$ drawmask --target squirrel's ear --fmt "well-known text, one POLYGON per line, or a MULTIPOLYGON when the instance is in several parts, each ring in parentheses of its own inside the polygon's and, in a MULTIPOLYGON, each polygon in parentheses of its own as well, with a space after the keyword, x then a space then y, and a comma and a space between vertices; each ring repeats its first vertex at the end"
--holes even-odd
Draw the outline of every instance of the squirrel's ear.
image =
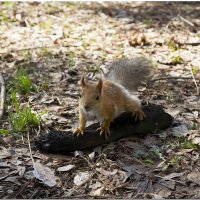
POLYGON ((81 87, 84 87, 86 85, 85 81, 85 77, 81 77, 80 83, 81 87))
POLYGON ((97 85, 97 87, 99 91, 100 92, 101 92, 103 83, 102 79, 100 79, 97 85))

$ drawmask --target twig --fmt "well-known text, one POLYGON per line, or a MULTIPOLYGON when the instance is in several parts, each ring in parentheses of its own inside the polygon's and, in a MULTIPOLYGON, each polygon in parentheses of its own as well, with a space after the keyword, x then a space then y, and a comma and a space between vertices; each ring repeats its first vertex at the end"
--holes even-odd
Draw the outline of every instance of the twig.
POLYGON ((190 64, 190 71, 194 82, 197 90, 197 95, 199 95, 199 87, 198 86, 195 78, 192 70, 192 66, 190 64))
POLYGON ((194 27, 194 24, 188 20, 184 18, 181 16, 179 16, 181 20, 185 22, 191 26, 194 27))
POLYGON ((29 136, 29 132, 28 130, 27 139, 28 137, 28 142, 30 154, 31 159, 33 163, 33 166, 35 164, 32 154, 32 152, 30 142, 29 136))
POLYGON ((19 191, 15 196, 14 198, 17 198, 19 194, 20 195, 28 185, 30 185, 30 183, 31 183, 33 179, 30 179, 30 181, 27 181, 19 191))
POLYGON ((151 80, 149 81, 153 82, 163 80, 176 79, 180 79, 189 80, 193 78, 191 77, 162 77, 164 78, 159 78, 151 80))
POLYGON ((1 97, 0 101, 1 99, 0 106, 0 119, 3 117, 4 111, 5 95, 5 84, 4 79, 1 73, 0 74, 0 78, 1 90, 1 94, 0 99, 1 97))
POLYGON ((136 197, 140 194, 142 194, 147 190, 149 182, 149 179, 146 179, 144 182, 139 185, 137 190, 136 193, 133 198, 138 198, 136 197))
POLYGON ((171 178, 164 177, 157 175, 154 174, 155 177, 160 178, 161 178, 161 181, 158 182, 160 182, 164 180, 173 181, 183 185, 185 185, 187 184, 181 181, 175 180, 171 178))
POLYGON ((29 198, 29 199, 33 199, 37 194, 39 191, 40 190, 36 189, 29 198))
POLYGON ((102 180, 101 179, 101 175, 100 177, 96 170, 95 169, 95 168, 97 164, 100 160, 102 158, 101 154, 100 156, 97 160, 94 165, 91 164, 89 160, 88 160, 83 156, 81 156, 88 164, 92 170, 95 170, 94 173, 95 175, 96 173, 99 179, 100 180, 101 180, 101 181, 104 185, 108 191, 112 192, 113 189, 112 189, 102 180))

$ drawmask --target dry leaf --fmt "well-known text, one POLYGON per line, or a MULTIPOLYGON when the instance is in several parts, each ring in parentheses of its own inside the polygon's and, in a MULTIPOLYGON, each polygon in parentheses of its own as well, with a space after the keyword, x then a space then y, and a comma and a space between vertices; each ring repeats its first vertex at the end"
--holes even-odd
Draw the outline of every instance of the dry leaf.
POLYGON ((64 172, 68 171, 74 168, 76 166, 74 165, 66 165, 68 166, 59 167, 57 170, 57 171, 64 172))
POLYGON ((159 198, 168 198, 171 194, 172 192, 167 188, 165 187, 156 194, 159 195, 159 198))
POLYGON ((192 172, 188 174, 187 177, 188 180, 197 184, 200 185, 200 172, 192 172))
POLYGON ((6 158, 11 157, 11 152, 5 148, 4 147, 1 151, 0 149, 0 159, 2 159, 6 158))
POLYGON ((24 173, 24 177, 29 180, 34 178, 35 177, 33 173, 33 171, 28 171, 24 173))
POLYGON ((183 137, 187 135, 188 131, 188 129, 186 125, 184 124, 181 125, 176 127, 175 127, 172 129, 173 135, 177 137, 183 137))
POLYGON ((74 184, 78 186, 82 184, 87 181, 90 177, 91 174, 88 172, 80 172, 76 174, 74 178, 74 184))
POLYGON ((15 183, 13 184, 21 185, 21 184, 17 179, 20 177, 16 176, 10 176, 12 177, 7 177, 5 180, 5 181, 15 183))
POLYGON ((104 190, 105 192, 105 187, 104 186, 100 188, 95 190, 92 190, 90 193, 91 196, 103 196, 104 190))
POLYGON ((34 163, 34 166, 33 164, 34 169, 33 173, 36 178, 40 180, 45 184, 51 187, 55 186, 57 183, 58 179, 59 178, 55 176, 53 171, 48 167, 44 166, 38 161, 34 163))

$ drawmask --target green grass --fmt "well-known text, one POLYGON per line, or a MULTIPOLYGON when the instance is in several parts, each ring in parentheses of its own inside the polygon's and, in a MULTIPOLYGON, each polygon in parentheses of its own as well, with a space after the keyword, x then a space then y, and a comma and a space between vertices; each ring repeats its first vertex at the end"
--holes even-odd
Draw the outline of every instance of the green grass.
POLYGON ((168 48, 170 48, 172 51, 173 52, 180 50, 179 46, 174 40, 170 40, 167 44, 168 48))
POLYGON ((179 64, 183 63, 183 60, 181 56, 179 55, 178 55, 174 57, 173 60, 174 63, 179 64))
POLYGON ((27 131, 34 127, 36 127, 40 125, 40 116, 39 116, 34 112, 32 110, 29 105, 26 105, 21 107, 20 104, 19 100, 17 96, 17 93, 13 91, 14 92, 11 92, 8 100, 7 101, 7 107, 6 109, 8 113, 8 121, 11 126, 11 128, 9 131, 5 129, 0 129, 0 134, 15 133, 17 133, 27 131))
POLYGON ((150 19, 144 19, 143 22, 145 25, 150 25, 148 26, 152 25, 152 20, 150 19))
POLYGON ((149 153, 153 155, 151 156, 158 157, 160 159, 165 160, 165 159, 159 148, 160 147, 158 147, 155 145, 154 145, 150 148, 149 153))
POLYGON ((43 47, 39 49, 41 50, 38 51, 38 55, 41 57, 49 58, 53 58, 53 55, 49 48, 43 47))
POLYGON ((160 149, 156 146, 155 145, 151 147, 148 152, 145 152, 141 150, 138 150, 134 152, 133 156, 139 159, 142 159, 145 163, 152 164, 154 163, 154 159, 160 158, 159 159, 165 160, 165 159, 160 151, 160 149))
POLYGON ((27 70, 19 70, 16 75, 15 79, 14 80, 15 86, 17 90, 18 91, 22 94, 30 94, 31 91, 35 90, 35 88, 32 82, 32 81, 28 75, 26 71, 27 70))
POLYGON ((163 163, 162 170, 164 172, 166 172, 173 168, 174 170, 175 168, 174 172, 175 171, 179 163, 179 161, 181 158, 181 156, 179 156, 175 155, 172 159, 163 163))
POLYGON ((97 67, 92 65, 88 65, 86 66, 87 72, 96 72, 100 71, 100 68, 97 67))
POLYGON ((198 73, 199 69, 198 67, 194 66, 193 65, 192 70, 193 74, 196 75, 198 73))
POLYGON ((0 23, 3 22, 8 22, 9 20, 9 19, 1 10, 0 13, 0 23))
POLYGON ((182 147, 184 149, 197 149, 197 147, 198 145, 192 142, 194 141, 186 139, 181 143, 180 142, 180 147, 182 147))
POLYGON ((31 93, 32 92, 36 91, 36 86, 34 85, 27 72, 27 70, 22 68, 23 69, 19 69, 16 74, 13 78, 8 85, 7 89, 8 91, 8 93, 12 93, 13 91, 22 95, 27 95, 31 93))
POLYGON ((16 2, 10 1, 3 1, 2 4, 7 6, 11 6, 16 5, 16 2))
POLYGON ((51 30, 53 23, 51 19, 49 18, 48 18, 44 21, 40 21, 39 23, 39 27, 46 30, 48 32, 51 30))
POLYGON ((147 159, 149 156, 149 154, 141 150, 136 150, 138 151, 135 151, 133 155, 134 155, 134 157, 143 159, 147 159))
POLYGON ((9 112, 9 117, 13 132, 18 132, 27 131, 34 127, 39 126, 40 122, 39 117, 33 112, 29 106, 24 106, 24 107, 16 112, 9 112))
POLYGON ((20 102, 20 97, 22 97, 22 95, 26 95, 26 96, 36 89, 35 85, 32 82, 32 81, 27 73, 27 70, 23 69, 19 69, 21 70, 18 70, 15 76, 8 85, 7 90, 7 96, 5 109, 8 114, 8 116, 6 120, 10 126, 9 130, 5 129, 0 129, 0 134, 17 133, 27 131, 33 128, 34 127, 38 127, 40 124, 40 116, 38 115, 34 112, 28 104, 22 106, 20 102))

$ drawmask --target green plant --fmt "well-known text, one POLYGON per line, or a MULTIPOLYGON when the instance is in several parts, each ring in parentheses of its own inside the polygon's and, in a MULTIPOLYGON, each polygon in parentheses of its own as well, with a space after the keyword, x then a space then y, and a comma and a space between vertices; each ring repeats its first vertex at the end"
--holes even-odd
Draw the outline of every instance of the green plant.
POLYGON ((34 127, 39 125, 40 123, 40 121, 36 114, 37 113, 32 112, 31 108, 28 106, 24 106, 24 107, 16 112, 9 112, 9 117, 12 127, 12 131, 17 132, 26 131, 34 127))
POLYGON ((0 129, 0 134, 9 134, 9 131, 5 129, 0 129))
POLYGON ((184 62, 183 58, 180 56, 180 49, 177 45, 177 47, 173 47, 175 48, 171 50, 173 51, 171 58, 171 62, 175 64, 180 64, 184 62))
POLYGON ((165 158, 164 158, 162 153, 160 151, 159 147, 158 147, 154 145, 150 148, 150 149, 149 151, 152 155, 157 157, 163 160, 165 160, 165 158))
POLYGON ((2 2, 2 4, 8 6, 12 6, 16 4, 16 2, 9 1, 6 1, 2 2))
POLYGON ((181 64, 183 61, 182 57, 179 55, 178 55, 173 58, 173 62, 177 64, 181 64))
POLYGON ((197 74, 199 70, 198 67, 194 66, 193 65, 192 70, 193 74, 196 75, 197 74))
POLYGON ((138 151, 135 151, 133 155, 135 155, 133 156, 137 158, 148 159, 146 158, 150 155, 149 154, 141 150, 136 150, 138 151))
POLYGON ((176 154, 176 156, 167 162, 164 162, 162 167, 162 171, 168 171, 170 167, 176 167, 178 163, 179 159, 180 161, 181 156, 177 156, 176 154))
POLYGON ((143 22, 145 25, 151 25, 152 24, 152 20, 150 19, 144 19, 143 22))
POLYGON ((29 94, 30 92, 35 90, 36 88, 33 84, 31 79, 30 78, 27 73, 27 70, 23 69, 19 69, 21 70, 18 70, 15 77, 14 78, 12 83, 10 87, 12 89, 10 90, 15 90, 15 91, 20 93, 21 94, 29 94))
POLYGON ((8 101, 8 103, 10 106, 9 105, 7 109, 8 111, 9 121, 12 127, 12 132, 19 132, 28 130, 40 124, 40 119, 38 115, 32 111, 30 107, 27 105, 20 107, 20 105, 19 101, 15 92, 12 92, 8 101))
POLYGON ((9 20, 9 19, 1 10, 0 13, 0 23, 3 22, 5 22, 9 20))
POLYGON ((38 54, 40 57, 53 58, 53 54, 52 53, 48 48, 44 47, 42 47, 42 49, 41 47, 38 53, 38 54))
POLYGON ((32 55, 30 51, 25 51, 23 54, 24 60, 30 62, 30 61, 32 57, 32 55))
POLYGON ((20 99, 21 95, 19 94, 28 94, 36 89, 35 85, 32 82, 30 78, 27 73, 26 69, 20 68, 17 72, 14 78, 12 79, 10 84, 8 84, 7 89, 7 97, 5 105, 5 109, 8 114, 8 118, 6 120, 10 126, 9 130, 5 129, 0 129, 0 134, 6 134, 11 133, 13 134, 21 132, 30 130, 32 128, 40 125, 40 116, 38 115, 34 112, 33 111, 29 105, 24 105, 20 104, 20 99))
POLYGON ((52 27, 53 23, 51 19, 49 18, 48 18, 44 21, 40 21, 39 23, 39 27, 47 30, 48 31, 50 31, 52 27))
POLYGON ((134 155, 134 157, 141 159, 146 163, 151 164, 155 163, 153 162, 154 161, 149 158, 149 154, 141 150, 136 150, 138 151, 135 151, 133 155, 134 155))
POLYGON ((198 145, 192 142, 194 141, 186 139, 180 144, 180 148, 181 147, 185 149, 197 149, 197 147, 198 145))
POLYGON ((192 126, 192 130, 198 130, 198 126, 199 127, 197 123, 193 122, 192 126))
POLYGON ((180 47, 179 49, 179 44, 177 43, 172 39, 171 40, 167 42, 168 49, 169 47, 173 52, 178 51, 179 51, 180 47))
POLYGON ((92 65, 87 65, 86 68, 88 72, 98 72, 100 70, 99 67, 96 67, 92 65))

